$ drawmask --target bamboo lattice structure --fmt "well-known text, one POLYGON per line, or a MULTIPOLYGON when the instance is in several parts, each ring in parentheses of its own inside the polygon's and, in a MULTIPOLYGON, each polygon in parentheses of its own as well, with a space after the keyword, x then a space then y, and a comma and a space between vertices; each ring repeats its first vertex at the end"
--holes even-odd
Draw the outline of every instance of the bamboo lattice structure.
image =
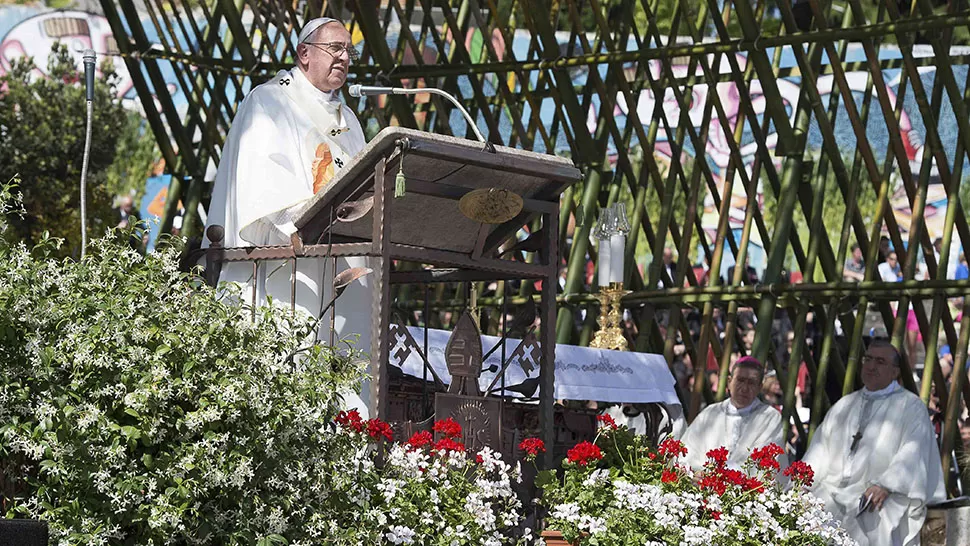
MULTIPOLYGON (((697 372, 683 403, 692 417, 704 402, 723 398, 732 354, 747 352, 770 364, 784 390, 784 417, 812 432, 836 398, 859 387, 859 361, 872 328, 882 329, 904 353, 903 383, 929 403, 934 397, 942 416, 942 454, 946 468, 963 449, 957 421, 970 399, 966 370, 970 319, 960 313, 970 282, 948 276, 961 246, 970 246, 970 227, 961 194, 970 145, 968 49, 954 47, 970 27, 967 0, 412 0, 352 1, 292 0, 101 0, 173 179, 162 229, 168 231, 179 197, 188 212, 182 233, 200 235, 199 205, 206 206, 214 165, 237 105, 252 87, 292 64, 296 36, 304 20, 323 14, 342 18, 361 45, 362 60, 352 67, 352 81, 443 88, 460 98, 491 142, 569 156, 585 171, 584 181, 563 193, 559 228, 565 271, 557 327, 558 343, 588 344, 595 328, 596 300, 587 279, 596 253, 589 238, 598 209, 625 202, 633 228, 627 239, 624 307, 629 311, 632 349, 663 353, 673 364, 682 348, 697 372), (903 283, 883 283, 877 270, 882 235, 898 253, 903 283), (795 411, 799 365, 804 362, 813 385, 808 424, 795 411), (864 282, 842 280, 852 244, 860 246, 865 262, 864 282), (745 267, 726 268, 752 254, 763 270, 757 285, 745 284, 745 267), (794 342, 788 351, 773 341, 778 324, 790 324, 794 342), (738 323, 756 316, 754 344, 746 350, 738 323), (907 311, 912 304, 920 341, 907 343, 907 311), (946 381, 938 352, 949 346, 954 371, 946 381), (701 287, 691 261, 710 264, 709 283, 701 287), (164 89, 174 79, 186 104, 179 107, 164 89), (665 247, 682 257, 671 270, 663 265, 665 247), (716 384, 701 370, 708 361, 717 366, 716 384), (802 284, 788 284, 789 274, 801 274, 802 284)), ((401 97, 361 102, 346 96, 371 135, 389 123, 463 137, 472 133, 450 104, 432 95, 414 101, 401 97)), ((464 287, 450 293, 443 283, 430 292, 399 290, 399 312, 465 307, 464 287)), ((488 287, 477 287, 479 309, 514 305, 533 295, 534 287, 522 284, 514 299, 488 298, 488 287)), ((503 282, 493 293, 507 293, 503 282)))

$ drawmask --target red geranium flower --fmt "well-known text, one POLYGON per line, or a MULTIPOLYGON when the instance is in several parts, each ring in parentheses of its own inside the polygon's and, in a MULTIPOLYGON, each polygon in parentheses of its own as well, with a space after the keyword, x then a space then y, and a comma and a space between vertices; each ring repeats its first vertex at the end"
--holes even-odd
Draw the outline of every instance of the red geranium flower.
POLYGON ((793 481, 809 487, 813 484, 814 472, 810 465, 801 461, 795 461, 782 473, 793 481))
POLYGON ((713 520, 720 520, 722 515, 722 513, 718 511, 711 511, 710 514, 713 520))
POLYGON ((686 455, 688 451, 687 450, 683 443, 677 440, 668 438, 661 443, 659 447, 659 453, 668 458, 676 457, 682 455, 686 455))
POLYGON ((340 411, 335 419, 338 424, 344 428, 356 432, 362 432, 364 429, 364 423, 358 411, 356 410, 352 410, 348 412, 344 411, 340 411))
POLYGON ((456 422, 453 418, 450 417, 444 420, 435 422, 433 428, 434 431, 441 434, 446 438, 458 438, 462 436, 462 428, 460 424, 456 422))
POLYGON ((367 434, 373 439, 378 440, 382 437, 389 441, 393 441, 393 432, 391 426, 387 423, 375 418, 369 420, 366 422, 367 434))
POLYGON ((450 452, 465 452, 465 447, 463 444, 456 441, 451 438, 446 437, 436 442, 433 446, 433 451, 443 454, 450 452))
POLYGON ((706 454, 709 461, 713 462, 716 468, 721 468, 726 465, 729 453, 727 449, 723 446, 709 451, 706 454))
POLYGON ((484 459, 481 454, 477 454, 475 459, 477 464, 482 464, 484 463, 484 459))
POLYGON ((540 438, 525 438, 519 445, 519 449, 526 453, 526 457, 528 460, 532 460, 539 455, 538 454, 546 451, 544 443, 540 438))
POLYGON ((587 466, 591 462, 597 461, 602 459, 603 455, 599 447, 587 441, 583 441, 575 446, 567 452, 567 461, 583 466, 587 466))
POLYGON ((678 481, 678 475, 675 471, 669 470, 663 470, 661 477, 661 483, 674 483, 678 481))
POLYGON ((432 433, 425 431, 421 431, 414 434, 407 442, 408 447, 412 450, 418 449, 428 445, 432 444, 433 440, 432 433))
POLYGON ((603 424, 604 428, 608 428, 614 430, 618 428, 618 426, 613 418, 608 414, 604 414, 596 416, 598 421, 603 424))
POLYGON ((772 443, 760 448, 754 449, 750 458, 758 463, 759 468, 777 470, 781 467, 777 459, 778 456, 784 454, 784 450, 776 444, 772 443))

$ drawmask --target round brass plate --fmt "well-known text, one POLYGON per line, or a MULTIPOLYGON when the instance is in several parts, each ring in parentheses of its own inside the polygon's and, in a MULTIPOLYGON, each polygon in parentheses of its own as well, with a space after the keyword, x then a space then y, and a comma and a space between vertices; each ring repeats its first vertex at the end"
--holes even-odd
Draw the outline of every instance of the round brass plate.
POLYGON ((506 189, 494 188, 482 188, 470 192, 462 197, 459 203, 459 208, 463 215, 477 222, 488 224, 500 224, 508 221, 515 217, 522 210, 524 203, 522 197, 506 189))

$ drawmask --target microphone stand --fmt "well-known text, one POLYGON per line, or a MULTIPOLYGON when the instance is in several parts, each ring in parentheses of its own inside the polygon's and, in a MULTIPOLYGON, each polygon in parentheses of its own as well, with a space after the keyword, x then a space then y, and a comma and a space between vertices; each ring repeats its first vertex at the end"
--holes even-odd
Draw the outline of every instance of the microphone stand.
POLYGON ((452 95, 443 90, 436 88, 416 88, 416 89, 393 87, 373 87, 356 84, 349 87, 349 94, 354 97, 362 97, 387 94, 396 95, 413 95, 427 93, 443 97, 453 104, 461 113, 473 131, 477 139, 485 145, 487 151, 495 153, 494 145, 486 139, 477 126, 474 120, 460 102, 452 95))
POLYGON ((96 56, 94 50, 88 49, 83 52, 83 61, 85 72, 86 102, 86 126, 80 186, 81 245, 81 259, 83 260, 86 254, 87 235, 86 230, 86 182, 90 153, 93 117, 94 81, 94 68, 96 56))

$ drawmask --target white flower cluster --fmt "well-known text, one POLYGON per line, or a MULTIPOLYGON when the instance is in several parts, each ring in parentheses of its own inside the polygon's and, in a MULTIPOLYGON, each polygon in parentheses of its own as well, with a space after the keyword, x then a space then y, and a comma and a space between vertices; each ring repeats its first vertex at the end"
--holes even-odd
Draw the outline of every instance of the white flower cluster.
POLYGON ((649 522, 656 535, 647 545, 707 546, 712 544, 755 543, 770 545, 795 543, 804 538, 812 537, 832 546, 855 546, 854 542, 814 496, 797 490, 783 492, 771 487, 760 493, 721 497, 715 494, 704 495, 689 491, 665 492, 660 486, 650 483, 632 483, 622 478, 611 480, 609 474, 601 470, 593 470, 582 481, 582 493, 577 499, 552 505, 549 515, 550 527, 592 536, 621 532, 625 521, 649 522), (604 510, 600 504, 586 504, 584 498, 610 498, 609 506, 604 510))
POLYGON ((486 448, 476 454, 453 452, 446 454, 431 454, 427 449, 413 449, 398 443, 389 450, 379 481, 374 485, 381 501, 374 504, 375 509, 363 514, 367 523, 383 529, 382 538, 393 544, 445 544, 457 546, 482 544, 496 546, 508 543, 508 530, 519 524, 522 506, 513 489, 513 483, 519 482, 519 469, 503 461, 498 453, 486 448))

